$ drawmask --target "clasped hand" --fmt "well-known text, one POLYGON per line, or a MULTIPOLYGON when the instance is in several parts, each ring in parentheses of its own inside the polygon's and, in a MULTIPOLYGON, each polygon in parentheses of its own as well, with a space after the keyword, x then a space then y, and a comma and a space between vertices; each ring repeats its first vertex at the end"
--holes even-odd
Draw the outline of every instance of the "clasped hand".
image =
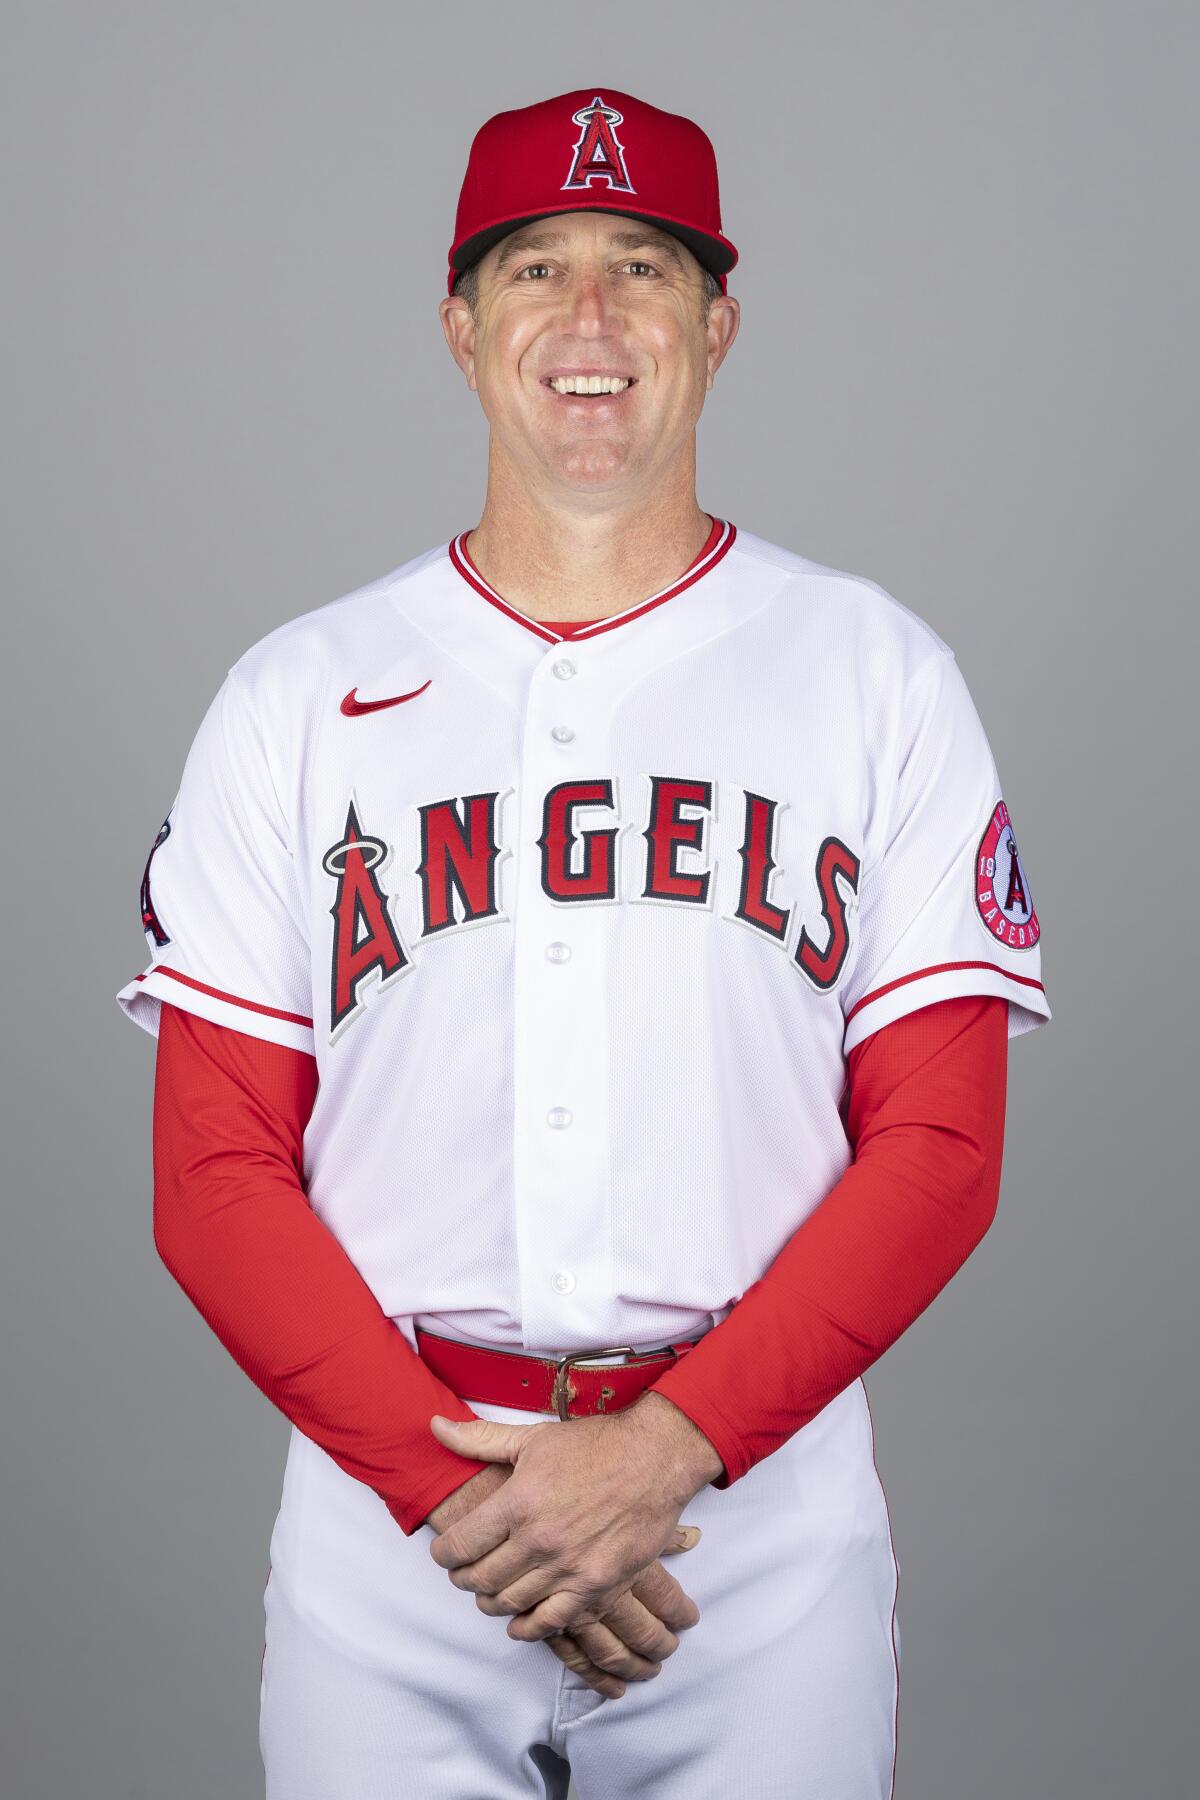
POLYGON ((690 1547, 699 1536, 697 1528, 679 1528, 679 1513, 699 1488, 682 1458, 663 1457, 664 1443, 653 1417, 633 1407, 608 1415, 520 1426, 481 1419, 462 1422, 435 1417, 430 1426, 440 1442, 464 1457, 511 1463, 514 1471, 499 1490, 432 1540, 430 1553, 456 1586, 475 1593, 479 1609, 493 1615, 513 1615, 507 1628, 509 1637, 536 1642, 600 1620, 661 1553, 690 1547))

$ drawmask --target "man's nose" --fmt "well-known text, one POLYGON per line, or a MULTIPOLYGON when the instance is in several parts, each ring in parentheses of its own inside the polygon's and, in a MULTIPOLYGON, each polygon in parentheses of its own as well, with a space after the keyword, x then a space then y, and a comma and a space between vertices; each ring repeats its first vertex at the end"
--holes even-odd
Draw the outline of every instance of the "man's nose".
POLYGON ((576 272, 568 287, 569 309, 576 332, 588 335, 600 335, 606 330, 615 310, 613 297, 607 288, 602 271, 587 267, 576 272))

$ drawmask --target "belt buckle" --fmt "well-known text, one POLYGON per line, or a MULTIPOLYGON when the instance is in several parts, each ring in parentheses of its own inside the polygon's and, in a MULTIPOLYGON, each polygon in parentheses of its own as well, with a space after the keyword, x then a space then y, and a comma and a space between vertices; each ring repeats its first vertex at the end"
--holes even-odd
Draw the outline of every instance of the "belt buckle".
MULTIPOLYGON (((659 1351, 638 1351, 629 1346, 615 1346, 607 1348, 567 1354, 557 1359, 555 1375, 551 1393, 551 1398, 559 1419, 565 1422, 570 1418, 568 1410, 571 1399, 577 1396, 569 1381, 569 1371, 572 1366, 597 1361, 615 1355, 621 1355, 627 1358, 639 1356, 652 1357, 663 1353, 659 1351)), ((599 1408, 603 1411, 603 1394, 599 1408)))
POLYGON ((557 1359, 556 1372, 552 1388, 551 1397, 560 1420, 567 1421, 570 1415, 568 1410, 570 1402, 576 1395, 569 1382, 569 1371, 572 1366, 602 1359, 609 1356, 620 1354, 628 1357, 635 1354, 631 1346, 614 1346, 609 1348, 568 1354, 557 1359))

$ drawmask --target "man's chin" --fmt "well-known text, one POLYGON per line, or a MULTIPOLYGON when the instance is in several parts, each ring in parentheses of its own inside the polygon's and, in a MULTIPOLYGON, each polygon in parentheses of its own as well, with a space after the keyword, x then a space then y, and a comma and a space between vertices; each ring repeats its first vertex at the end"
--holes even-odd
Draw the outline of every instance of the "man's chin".
POLYGON ((546 458, 547 465, 559 483, 583 490, 601 490, 618 486, 629 480, 638 465, 625 448, 591 445, 563 446, 546 458))

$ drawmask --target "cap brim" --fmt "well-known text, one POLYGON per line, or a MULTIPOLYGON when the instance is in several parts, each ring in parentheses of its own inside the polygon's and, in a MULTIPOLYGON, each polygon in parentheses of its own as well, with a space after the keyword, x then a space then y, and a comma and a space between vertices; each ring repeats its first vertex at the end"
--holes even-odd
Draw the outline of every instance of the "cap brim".
POLYGON ((673 219, 623 206, 619 208, 604 205, 600 198, 589 204, 578 194, 558 206, 491 222, 454 247, 449 258, 450 266, 457 274, 484 255, 492 246, 518 227, 556 214, 584 210, 606 211, 617 217, 638 219, 661 229, 682 242, 692 253, 700 264, 716 276, 725 276, 738 260, 738 251, 727 239, 715 236, 673 219))

